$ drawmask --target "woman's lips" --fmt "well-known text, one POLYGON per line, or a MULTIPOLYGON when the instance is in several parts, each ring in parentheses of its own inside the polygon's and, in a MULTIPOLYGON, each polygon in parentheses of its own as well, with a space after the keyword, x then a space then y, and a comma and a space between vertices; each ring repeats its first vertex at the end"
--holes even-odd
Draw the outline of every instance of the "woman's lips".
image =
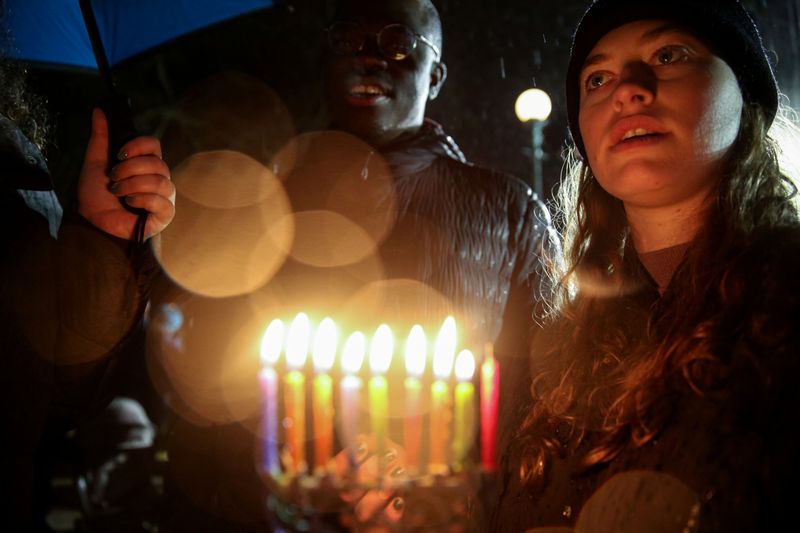
POLYGON ((609 135, 609 139, 610 149, 614 152, 623 151, 632 148, 652 145, 662 141, 668 133, 667 129, 657 120, 651 117, 644 115, 635 115, 621 119, 614 124, 609 135))

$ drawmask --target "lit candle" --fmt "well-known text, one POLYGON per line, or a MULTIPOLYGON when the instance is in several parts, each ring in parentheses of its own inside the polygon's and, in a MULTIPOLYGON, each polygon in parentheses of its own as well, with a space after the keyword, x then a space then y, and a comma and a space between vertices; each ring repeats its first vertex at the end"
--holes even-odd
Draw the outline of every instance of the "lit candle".
POLYGON ((337 332, 336 327, 332 319, 324 318, 316 332, 312 357, 316 373, 313 385, 313 414, 315 453, 315 474, 324 475, 327 470, 333 447, 333 416, 332 379, 329 373, 334 363, 337 341, 337 332))
POLYGON ((436 474, 446 473, 448 468, 447 446, 449 439, 449 429, 451 418, 451 401, 448 381, 451 374, 455 355, 456 343, 456 330, 454 317, 448 317, 445 321, 437 338, 434 351, 433 366, 434 380, 431 391, 430 442, 429 472, 436 474))
POLYGON ((386 324, 379 326, 371 342, 369 360, 370 369, 373 375, 368 382, 371 430, 375 440, 376 454, 380 461, 384 457, 388 435, 388 384, 384 374, 388 371, 391 363, 393 348, 393 340, 391 330, 386 324))
POLYGON ((366 342, 364 335, 360 332, 354 332, 346 341, 342 350, 341 365, 343 376, 340 385, 340 398, 341 432, 344 446, 348 451, 348 456, 351 467, 355 467, 353 448, 359 429, 359 420, 360 398, 362 386, 362 381, 358 374, 365 358, 366 342))
POLYGON ((262 401, 263 469, 275 478, 280 472, 280 462, 278 450, 278 379, 274 366, 278 361, 282 350, 284 334, 284 325, 282 321, 276 319, 271 322, 266 330, 261 343, 260 353, 262 368, 259 374, 259 378, 262 394, 262 401))
POLYGON ((475 369, 475 358, 470 350, 462 350, 455 360, 455 372, 457 383, 455 390, 454 439, 453 443, 454 459, 454 464, 461 465, 466 457, 470 449, 475 427, 474 398, 474 387, 472 380, 475 369))
POLYGON ((421 383, 420 379, 424 372, 426 360, 426 346, 427 342, 423 328, 419 325, 414 325, 411 330, 405 346, 405 363, 407 374, 405 381, 405 397, 406 415, 404 421, 404 444, 408 465, 408 471, 413 474, 418 470, 421 455, 420 450, 422 437, 421 416, 421 383))
POLYGON ((284 379, 285 383, 284 397, 285 415, 283 423, 286 433, 287 456, 290 462, 287 466, 287 470, 292 474, 306 473, 307 465, 305 458, 305 378, 303 371, 310 341, 310 326, 308 316, 303 313, 299 313, 292 322, 287 336, 286 351, 287 373, 284 379))
POLYGON ((484 469, 491 471, 496 470, 496 440, 498 409, 499 379, 499 372, 498 365, 493 353, 493 347, 492 343, 486 343, 485 358, 481 368, 481 455, 481 459, 484 469))

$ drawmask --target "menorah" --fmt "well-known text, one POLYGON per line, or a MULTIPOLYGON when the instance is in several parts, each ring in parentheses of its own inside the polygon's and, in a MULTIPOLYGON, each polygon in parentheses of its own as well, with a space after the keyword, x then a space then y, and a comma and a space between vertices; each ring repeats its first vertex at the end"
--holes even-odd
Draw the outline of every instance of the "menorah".
POLYGON ((387 488, 408 498, 439 499, 452 502, 464 502, 485 473, 495 470, 495 437, 497 422, 499 371, 490 343, 483 344, 480 362, 471 349, 459 347, 455 318, 446 317, 431 347, 422 325, 412 326, 402 347, 403 363, 398 372, 395 341, 391 326, 382 323, 370 338, 359 331, 351 332, 341 344, 336 322, 326 317, 314 327, 306 313, 298 313, 289 324, 275 318, 266 329, 261 344, 261 368, 259 378, 262 394, 262 417, 260 470, 273 495, 292 503, 306 515, 334 510, 335 494, 357 485, 364 489, 387 488), (404 450, 404 476, 397 478, 378 476, 366 483, 358 473, 360 440, 367 434, 378 462, 394 451, 393 436, 404 450), (479 460, 475 452, 476 435, 480 434, 479 460), (480 363, 479 377, 474 373, 480 363), (476 399, 476 385, 481 392, 476 399))

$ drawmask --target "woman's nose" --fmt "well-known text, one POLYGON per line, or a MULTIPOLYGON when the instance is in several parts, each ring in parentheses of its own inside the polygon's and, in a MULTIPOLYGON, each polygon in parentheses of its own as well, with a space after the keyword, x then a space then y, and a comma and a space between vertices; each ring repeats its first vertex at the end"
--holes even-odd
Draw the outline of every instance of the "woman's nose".
POLYGON ((642 106, 646 107, 650 105, 655 98, 657 90, 657 77, 650 66, 641 62, 637 62, 626 65, 623 69, 620 80, 613 94, 613 102, 615 111, 620 112, 632 107, 642 106))

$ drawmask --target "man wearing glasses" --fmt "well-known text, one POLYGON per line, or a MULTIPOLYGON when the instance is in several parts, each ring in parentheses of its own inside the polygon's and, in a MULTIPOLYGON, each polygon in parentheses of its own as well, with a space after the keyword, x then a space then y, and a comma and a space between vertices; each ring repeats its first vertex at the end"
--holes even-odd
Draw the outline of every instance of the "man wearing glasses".
MULTIPOLYGON (((367 209, 366 219, 373 220, 384 211, 380 191, 381 175, 389 174, 390 229, 375 240, 374 256, 380 258, 380 281, 413 280, 434 291, 412 304, 413 319, 439 326, 449 312, 458 316, 460 337, 481 353, 485 342, 493 342, 502 366, 501 402, 511 390, 515 362, 524 363, 540 287, 537 269, 543 251, 557 245, 546 209, 525 183, 507 175, 471 165, 441 126, 425 118, 427 102, 437 97, 447 76, 442 57, 442 31, 438 13, 429 0, 342 0, 326 33, 326 98, 334 139, 347 138, 366 148, 363 152, 320 156, 323 151, 312 141, 288 175, 281 174, 295 215, 331 210, 332 199, 345 199, 339 207, 340 219, 357 220, 357 210, 367 209), (357 178, 337 182, 338 175, 354 169, 357 178)), ((257 508, 267 500, 258 493, 264 488, 253 467, 252 434, 234 424, 194 430, 186 423, 182 436, 176 426, 169 456, 193 467, 185 485, 198 492, 190 512, 180 515, 193 521, 192 531, 260 531, 265 513, 257 508)), ((348 316, 342 307, 349 293, 357 292, 365 279, 348 265, 305 264, 294 254, 267 286, 271 296, 286 295, 300 309, 348 316), (312 293, 316 303, 302 308, 302 299, 312 293)), ((393 494, 382 494, 378 500, 361 498, 354 513, 363 521, 402 520, 404 503, 393 494)), ((396 324, 381 311, 354 321, 360 329, 371 318, 396 324)), ((340 255, 348 237, 337 234, 332 247, 340 255)), ((316 236, 334 232, 320 224, 309 229, 316 236)), ((303 242, 303 226, 296 224, 294 242, 303 242)), ((274 511, 278 515, 297 518, 296 513, 274 511)), ((414 509, 415 502, 409 501, 406 509, 414 509)))
POLYGON ((329 111, 334 127, 349 132, 377 147, 382 147, 417 134, 423 124, 427 101, 436 98, 446 78, 446 68, 441 57, 441 27, 436 9, 428 2, 364 2, 343 2, 338 18, 327 29, 328 57, 326 92, 329 111))

